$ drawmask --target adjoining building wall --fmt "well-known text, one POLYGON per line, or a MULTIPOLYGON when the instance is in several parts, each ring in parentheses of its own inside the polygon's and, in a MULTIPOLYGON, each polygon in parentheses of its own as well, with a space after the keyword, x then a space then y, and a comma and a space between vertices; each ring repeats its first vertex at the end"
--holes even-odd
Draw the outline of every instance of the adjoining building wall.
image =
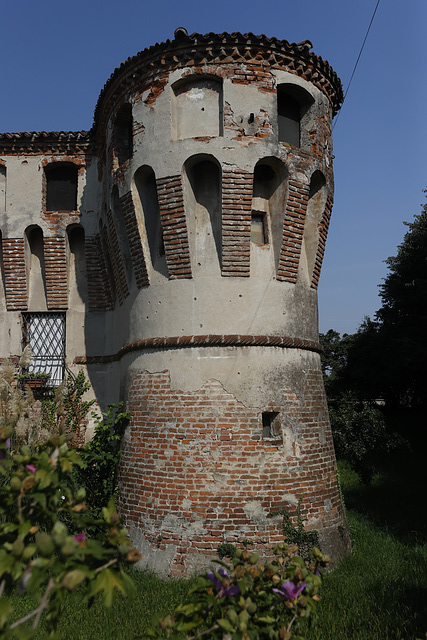
POLYGON ((220 542, 250 539, 262 550, 281 537, 280 517, 270 517, 273 510, 294 509, 303 494, 302 512, 308 527, 319 529, 324 550, 338 556, 349 547, 340 497, 320 365, 317 320, 317 288, 333 201, 331 121, 343 98, 340 82, 328 64, 310 52, 311 43, 292 44, 251 34, 191 35, 179 28, 173 40, 148 48, 122 64, 107 81, 96 106, 94 126, 90 132, 0 134, 0 214, 4 195, 2 243, 4 341, 0 341, 3 357, 21 353, 21 312, 64 314, 67 329, 66 360, 74 369, 85 367, 100 407, 124 398, 132 419, 123 444, 119 506, 134 541, 144 551, 142 564, 166 575, 190 572, 206 563, 220 542))

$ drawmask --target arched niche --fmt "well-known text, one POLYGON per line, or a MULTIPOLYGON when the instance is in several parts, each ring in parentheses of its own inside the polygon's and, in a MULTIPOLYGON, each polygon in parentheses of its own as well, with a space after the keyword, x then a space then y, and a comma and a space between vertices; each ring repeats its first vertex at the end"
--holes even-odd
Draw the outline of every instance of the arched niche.
POLYGON ((198 155, 190 158, 186 161, 183 170, 183 178, 184 200, 189 236, 190 251, 192 266, 196 274, 198 271, 219 273, 221 265, 222 225, 222 181, 221 168, 218 162, 212 155, 198 155))
POLYGON ((111 206, 113 213, 113 217, 118 238, 119 245, 125 267, 128 286, 131 282, 133 273, 131 252, 129 242, 123 211, 120 200, 117 186, 114 186, 111 195, 111 206))
POLYGON ((285 163, 271 156, 260 160, 254 168, 251 231, 251 244, 261 246, 270 250, 272 254, 274 267, 277 272, 282 242, 284 217, 287 198, 289 173, 285 163))
POLYGON ((86 266, 85 243, 85 233, 83 227, 76 224, 68 227, 66 232, 68 251, 67 250, 68 266, 68 281, 69 285, 68 300, 68 308, 75 310, 83 310, 88 299, 87 276, 86 266))
POLYGON ((212 76, 195 76, 176 82, 172 87, 172 115, 171 136, 173 140, 200 137, 217 137, 223 135, 223 98, 222 79, 212 76))
POLYGON ((133 149, 133 127, 132 104, 124 104, 118 111, 114 121, 113 130, 113 144, 114 154, 120 164, 121 164, 132 157, 133 149))
POLYGON ((299 85, 291 83, 283 83, 278 85, 277 90, 278 135, 279 142, 285 142, 297 147, 308 148, 309 143, 307 129, 310 118, 310 112, 314 99, 309 92, 299 85))
POLYGON ((306 214, 300 264, 300 272, 303 279, 307 284, 311 283, 317 251, 319 238, 319 227, 325 207, 327 198, 327 194, 326 179, 322 172, 317 170, 313 173, 310 183, 309 197, 306 214))
POLYGON ((148 244, 149 251, 152 269, 163 276, 169 277, 166 261, 163 233, 158 198, 156 179, 154 171, 151 167, 144 165, 135 172, 134 179, 134 189, 135 195, 134 200, 137 216, 143 223, 139 225, 141 234, 148 244))
POLYGON ((46 294, 46 275, 44 253, 44 242, 42 229, 38 226, 34 225, 27 228, 25 233, 26 243, 26 264, 28 291, 28 309, 35 311, 43 311, 47 309, 46 294))

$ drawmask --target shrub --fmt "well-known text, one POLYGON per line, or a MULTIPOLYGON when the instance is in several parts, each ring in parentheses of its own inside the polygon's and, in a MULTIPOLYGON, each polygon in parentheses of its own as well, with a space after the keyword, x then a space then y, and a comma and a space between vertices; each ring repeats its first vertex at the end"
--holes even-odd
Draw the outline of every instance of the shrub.
POLYGON ((337 456, 347 461, 358 474, 363 482, 370 483, 377 468, 378 458, 383 454, 403 446, 408 446, 402 437, 395 433, 391 434, 387 431, 383 414, 378 407, 366 401, 357 400, 351 393, 347 392, 338 399, 330 403, 329 408, 332 432, 337 456))
POLYGON ((95 520, 87 515, 84 489, 73 491, 71 477, 73 466, 82 464, 76 450, 69 449, 63 437, 54 437, 34 450, 25 445, 15 455, 10 452, 11 428, 0 427, 0 637, 5 638, 32 638, 34 632, 22 626, 30 620, 35 630, 43 613, 49 633, 54 634, 66 594, 80 587, 81 594, 91 602, 98 593, 102 593, 105 606, 110 606, 116 590, 126 593, 132 593, 133 583, 122 568, 139 560, 140 554, 131 548, 126 530, 122 528, 112 500, 103 510, 101 519, 95 520), (25 593, 39 600, 39 604, 31 613, 14 621, 10 595, 25 593), (96 524, 98 534, 89 538, 87 531, 96 524), (68 527, 60 519, 65 513, 68 527))
POLYGON ((272 513, 271 515, 282 515, 282 529, 285 542, 289 544, 297 545, 299 552, 304 559, 309 558, 312 552, 313 548, 319 546, 319 533, 315 530, 309 531, 305 530, 301 514, 301 504, 304 498, 303 494, 298 501, 296 512, 297 512, 297 527, 292 522, 291 516, 287 510, 280 510, 272 513))
POLYGON ((320 599, 318 592, 321 582, 320 568, 325 566, 328 560, 315 547, 306 561, 296 555, 299 547, 280 544, 274 548, 275 558, 271 561, 261 562, 258 554, 238 548, 232 560, 232 567, 218 560, 219 569, 198 577, 191 591, 191 601, 176 608, 173 615, 159 620, 147 634, 153 638, 167 637, 171 640, 177 640, 184 635, 193 640, 206 636, 214 640, 229 638, 236 640, 285 640, 302 638, 307 628, 315 619, 317 603, 320 599))
POLYGON ((85 487, 87 496, 87 504, 93 515, 97 516, 108 503, 111 497, 117 497, 117 469, 121 454, 121 441, 129 420, 129 413, 123 410, 123 404, 121 403, 117 406, 111 404, 102 419, 97 422, 93 439, 80 450, 80 458, 82 465, 76 470, 76 483, 85 487))

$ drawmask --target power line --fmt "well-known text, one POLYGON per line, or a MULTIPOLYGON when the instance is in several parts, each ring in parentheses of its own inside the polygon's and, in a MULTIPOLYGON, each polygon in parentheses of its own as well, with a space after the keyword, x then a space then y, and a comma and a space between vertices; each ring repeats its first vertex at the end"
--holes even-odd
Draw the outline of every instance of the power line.
MULTIPOLYGON (((343 106, 350 88, 356 70, 364 48, 366 42, 380 2, 380 0, 377 0, 377 2, 372 16, 367 30, 354 67, 346 90, 344 96, 342 105, 343 106)), ((338 121, 338 119, 341 112, 340 110, 333 125, 333 129, 338 121)))

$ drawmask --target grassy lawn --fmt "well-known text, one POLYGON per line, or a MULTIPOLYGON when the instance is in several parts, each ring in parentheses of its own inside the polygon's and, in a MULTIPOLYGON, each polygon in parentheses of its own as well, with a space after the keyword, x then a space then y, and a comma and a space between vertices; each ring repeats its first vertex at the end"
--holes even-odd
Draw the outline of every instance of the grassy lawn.
MULTIPOLYGON (((354 543, 352 555, 345 559, 336 570, 325 576, 319 623, 308 635, 309 640, 406 640, 425 639, 427 630, 427 545, 424 446, 420 446, 385 460, 370 486, 364 486, 347 464, 340 464, 340 476, 347 509, 349 526, 354 543)), ((136 598, 130 601, 119 597, 112 610, 107 611, 97 602, 88 613, 76 596, 70 598, 61 618, 58 637, 62 640, 90 640, 131 639, 143 632, 155 612, 170 613, 177 604, 185 599, 189 584, 185 580, 164 582, 150 575, 137 573, 135 577, 138 591, 136 598)), ((18 605, 23 613, 28 604, 21 598, 18 605)))

